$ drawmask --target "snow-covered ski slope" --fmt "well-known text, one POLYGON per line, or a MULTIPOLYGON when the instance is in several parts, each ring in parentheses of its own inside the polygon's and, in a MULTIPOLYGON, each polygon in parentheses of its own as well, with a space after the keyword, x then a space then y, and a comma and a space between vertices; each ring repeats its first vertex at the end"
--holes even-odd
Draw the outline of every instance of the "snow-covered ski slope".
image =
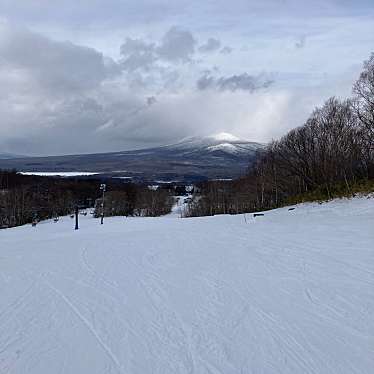
POLYGON ((301 374, 369 374, 374 372, 374 199, 358 198, 350 200, 339 200, 321 205, 311 204, 301 205, 291 212, 287 208, 266 212, 264 217, 240 216, 220 216, 205 218, 179 219, 177 214, 161 218, 107 218, 103 227, 93 218, 81 217, 81 229, 75 233, 71 218, 64 218, 58 223, 48 223, 0 231, 0 374, 98 374, 111 373, 152 374, 184 373, 237 374, 264 373, 301 374))

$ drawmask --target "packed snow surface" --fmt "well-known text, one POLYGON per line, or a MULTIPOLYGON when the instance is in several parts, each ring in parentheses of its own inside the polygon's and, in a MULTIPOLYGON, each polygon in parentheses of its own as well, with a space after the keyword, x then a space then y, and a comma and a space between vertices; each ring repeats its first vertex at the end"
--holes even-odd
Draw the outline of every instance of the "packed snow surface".
POLYGON ((0 231, 0 373, 67 374, 125 373, 138 374, 196 373, 227 374, 251 373, 314 374, 369 374, 374 370, 374 199, 358 198, 322 204, 299 205, 292 212, 285 208, 267 212, 262 218, 249 215, 180 219, 177 213, 161 218, 108 218, 102 226, 94 218, 81 216, 80 231, 73 231, 74 219, 64 218, 57 223, 45 222, 34 228, 28 226, 0 231))

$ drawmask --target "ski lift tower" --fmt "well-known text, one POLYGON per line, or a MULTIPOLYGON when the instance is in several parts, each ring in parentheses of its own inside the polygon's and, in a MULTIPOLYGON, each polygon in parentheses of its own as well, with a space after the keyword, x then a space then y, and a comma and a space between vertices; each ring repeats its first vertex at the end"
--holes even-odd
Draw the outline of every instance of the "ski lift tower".
POLYGON ((105 196, 106 188, 106 184, 101 184, 100 187, 101 192, 102 190, 102 194, 101 211, 101 224, 103 224, 104 220, 104 206, 105 196))

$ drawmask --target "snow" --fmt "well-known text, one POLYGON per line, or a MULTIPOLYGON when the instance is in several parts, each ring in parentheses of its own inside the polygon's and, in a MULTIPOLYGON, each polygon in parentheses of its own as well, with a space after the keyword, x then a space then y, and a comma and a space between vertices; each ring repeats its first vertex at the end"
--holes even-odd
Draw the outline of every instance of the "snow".
POLYGON ((179 218, 185 217, 187 209, 188 209, 188 202, 193 200, 192 199, 193 195, 191 194, 187 194, 189 195, 175 196, 175 202, 172 208, 171 212, 168 216, 168 217, 179 218))
POLYGON ((45 176, 56 176, 65 177, 84 176, 91 176, 101 174, 97 172, 82 172, 76 171, 78 172, 21 172, 22 175, 26 175, 45 176))
POLYGON ((103 226, 93 217, 80 217, 80 230, 74 231, 74 220, 64 216, 58 223, 44 222, 34 228, 27 226, 0 231, 0 374, 96 373, 167 374, 199 373, 224 374, 252 373, 313 374, 369 374, 374 369, 374 199, 356 198, 351 200, 339 200, 324 204, 304 204, 291 211, 286 208, 266 212, 262 218, 249 215, 180 219, 176 209, 172 215, 160 218, 106 218, 103 226))
POLYGON ((241 139, 229 133, 225 132, 220 132, 222 133, 215 134, 210 136, 209 138, 213 139, 216 141, 228 142, 232 142, 241 141, 241 139))
MULTIPOLYGON (((231 134, 223 132, 218 134, 202 137, 190 137, 182 139, 180 142, 162 147, 170 152, 175 152, 181 157, 189 158, 192 155, 196 156, 199 152, 210 152, 219 151, 243 157, 253 155, 255 151, 264 147, 264 145, 259 143, 251 142, 239 138, 231 134)), ((191 163, 191 161, 185 161, 185 163, 191 163)))
POLYGON ((233 144, 229 143, 225 142, 227 143, 214 144, 216 145, 208 146, 206 149, 211 152, 216 151, 222 151, 227 153, 236 154, 249 154, 254 152, 262 147, 260 144, 256 143, 243 143, 234 142, 233 144))
POLYGON ((222 143, 217 145, 208 147, 207 149, 210 151, 223 151, 232 153, 236 153, 237 152, 237 148, 235 145, 228 143, 222 143))

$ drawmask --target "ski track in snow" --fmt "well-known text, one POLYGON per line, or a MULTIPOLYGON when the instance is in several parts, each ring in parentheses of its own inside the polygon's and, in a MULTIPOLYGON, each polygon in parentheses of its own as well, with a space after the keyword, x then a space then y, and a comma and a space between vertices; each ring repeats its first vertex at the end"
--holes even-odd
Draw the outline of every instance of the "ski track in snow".
POLYGON ((0 374, 100 373, 127 374, 169 373, 246 374, 367 374, 373 372, 374 364, 374 199, 356 198, 349 200, 338 200, 323 204, 303 204, 290 211, 286 208, 266 212, 264 217, 255 218, 251 215, 226 216, 180 219, 176 209, 171 216, 159 218, 107 218, 103 226, 90 217, 80 217, 80 231, 73 231, 73 220, 65 216, 57 223, 47 222, 34 228, 27 226, 0 231, 0 374))
POLYGON ((122 370, 118 361, 118 360, 111 350, 102 340, 99 335, 91 324, 79 311, 65 295, 51 284, 47 281, 47 286, 55 292, 66 304, 82 322, 92 334, 99 344, 107 354, 115 365, 120 373, 122 373, 122 370))

